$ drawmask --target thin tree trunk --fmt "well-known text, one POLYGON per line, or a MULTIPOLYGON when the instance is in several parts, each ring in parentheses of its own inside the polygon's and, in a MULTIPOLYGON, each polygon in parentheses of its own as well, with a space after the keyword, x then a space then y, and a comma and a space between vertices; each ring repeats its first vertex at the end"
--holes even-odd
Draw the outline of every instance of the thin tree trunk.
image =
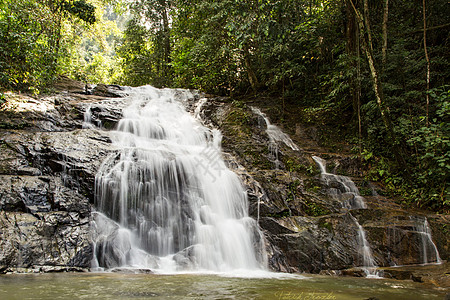
POLYGON ((368 42, 368 46, 370 47, 370 51, 373 52, 373 48, 372 37, 370 27, 370 14, 369 10, 368 1, 366 0, 364 0, 364 18, 363 18, 367 32, 366 31, 368 42))
MULTIPOLYGON (((163 67, 164 81, 166 82, 168 81, 170 64, 170 56, 171 52, 170 37, 170 32, 168 14, 168 10, 165 6, 162 14, 163 20, 163 36, 164 42, 163 40, 164 46, 164 63, 163 67)), ((165 0, 163 5, 167 5, 167 2, 166 4, 165 0)))
POLYGON ((347 44, 347 52, 351 57, 355 57, 357 59, 350 61, 350 69, 356 69, 356 78, 352 76, 350 80, 350 86, 352 97, 353 109, 356 114, 358 126, 358 144, 360 155, 362 152, 362 131, 361 112, 360 93, 361 95, 360 80, 360 56, 359 33, 358 26, 356 22, 354 14, 352 13, 352 9, 351 5, 347 2, 346 8, 347 12, 347 26, 346 30, 347 44))
POLYGON ((252 88, 254 92, 256 92, 258 88, 259 83, 255 73, 254 72, 251 65, 250 59, 250 55, 249 50, 247 45, 244 45, 243 49, 244 53, 243 52, 245 67, 246 65, 247 74, 252 88))
POLYGON ((426 19, 426 0, 423 0, 423 23, 424 27, 423 34, 424 49, 427 66, 426 87, 426 122, 427 128, 429 125, 429 96, 428 92, 430 87, 430 79, 431 75, 430 68, 430 61, 427 49, 427 37, 426 32, 427 34, 426 19))
POLYGON ((359 145, 359 150, 361 155, 362 151, 362 131, 361 110, 361 75, 360 54, 360 34, 357 26, 355 34, 356 34, 356 44, 357 60, 357 64, 356 95, 357 106, 358 118, 358 129, 359 145))
POLYGON ((387 51, 387 42, 388 44, 387 37, 387 32, 388 14, 388 10, 389 0, 385 0, 384 3, 383 19, 382 30, 383 41, 382 48, 382 64, 383 72, 386 65, 386 63, 387 57, 386 59, 387 51))

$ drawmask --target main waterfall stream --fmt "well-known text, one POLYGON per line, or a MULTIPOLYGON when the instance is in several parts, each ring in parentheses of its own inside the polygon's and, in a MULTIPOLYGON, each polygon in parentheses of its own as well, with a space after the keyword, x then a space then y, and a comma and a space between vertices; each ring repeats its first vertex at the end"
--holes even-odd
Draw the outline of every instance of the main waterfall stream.
POLYGON ((130 105, 126 108, 114 134, 113 142, 120 150, 105 161, 96 177, 96 208, 93 224, 94 255, 93 268, 109 269, 117 267, 155 269, 161 272, 200 271, 230 272, 234 270, 264 270, 266 266, 263 239, 255 220, 249 217, 246 194, 237 175, 228 169, 221 155, 220 142, 220 131, 207 129, 184 108, 183 103, 194 95, 185 90, 158 89, 149 86, 133 89, 130 105))

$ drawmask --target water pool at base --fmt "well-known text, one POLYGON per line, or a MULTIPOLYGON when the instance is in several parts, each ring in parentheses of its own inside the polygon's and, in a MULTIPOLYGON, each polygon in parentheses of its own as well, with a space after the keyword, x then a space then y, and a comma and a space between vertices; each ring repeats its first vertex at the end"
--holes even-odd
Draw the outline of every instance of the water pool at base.
POLYGON ((359 300, 372 298, 382 300, 399 299, 403 300, 410 299, 418 300, 423 299, 444 299, 446 291, 430 288, 421 284, 410 281, 401 281, 381 279, 372 279, 343 277, 305 276, 274 278, 242 278, 214 275, 179 274, 172 275, 100 273, 56 273, 54 274, 13 274, 0 276, 0 299, 4 300, 25 299, 193 299, 250 299, 316 300, 359 300))

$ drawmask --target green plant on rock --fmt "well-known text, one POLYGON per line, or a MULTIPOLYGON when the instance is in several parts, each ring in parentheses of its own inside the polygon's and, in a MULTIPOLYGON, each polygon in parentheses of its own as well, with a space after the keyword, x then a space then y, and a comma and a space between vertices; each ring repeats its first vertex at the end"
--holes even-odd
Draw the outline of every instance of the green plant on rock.
POLYGON ((306 199, 304 202, 304 211, 307 215, 316 217, 325 215, 330 214, 330 211, 322 205, 318 203, 314 202, 310 200, 306 199))
POLYGON ((4 94, 2 93, 0 93, 0 109, 7 101, 7 100, 4 94))
POLYGON ((301 183, 298 179, 291 182, 289 183, 287 187, 287 195, 286 202, 292 202, 298 199, 297 190, 301 183))
POLYGON ((271 218, 279 219, 291 216, 290 211, 288 210, 284 210, 279 212, 274 213, 270 213, 266 215, 269 217, 273 217, 271 218))
POLYGON ((327 231, 333 232, 333 227, 331 223, 329 222, 327 222, 321 219, 318 224, 319 228, 323 228, 329 230, 327 231))

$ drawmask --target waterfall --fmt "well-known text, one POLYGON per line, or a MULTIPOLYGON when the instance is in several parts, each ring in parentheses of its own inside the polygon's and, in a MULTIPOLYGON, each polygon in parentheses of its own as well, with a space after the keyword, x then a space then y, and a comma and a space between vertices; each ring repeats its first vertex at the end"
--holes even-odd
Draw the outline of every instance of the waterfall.
POLYGON ((377 270, 377 266, 373 257, 369 242, 368 242, 366 237, 366 233, 362 226, 359 223, 357 219, 350 214, 350 216, 355 223, 357 230, 358 234, 357 239, 359 249, 358 250, 358 254, 361 259, 360 265, 364 272, 367 278, 368 277, 376 278, 380 277, 380 273, 377 270))
POLYGON ((426 217, 422 218, 424 219, 411 217, 411 219, 415 221, 416 224, 415 229, 420 237, 420 242, 422 246, 420 250, 420 254, 422 259, 422 264, 428 264, 432 263, 441 264, 442 262, 437 248, 435 243, 433 242, 430 228, 426 217))
POLYGON ((240 269, 256 270, 265 269, 266 259, 262 234, 255 220, 248 216, 248 206, 246 193, 237 175, 228 169, 222 157, 220 146, 221 136, 219 130, 209 130, 185 110, 183 103, 194 95, 185 90, 156 89, 148 86, 134 89, 131 95, 131 105, 123 110, 123 115, 112 138, 114 145, 121 150, 105 160, 96 177, 96 210, 92 221, 94 248, 93 267, 108 268, 120 267, 149 268, 164 271, 193 270, 205 270, 222 272, 240 269))
MULTIPOLYGON (((359 191, 354 182, 349 177, 345 176, 328 173, 326 169, 326 161, 318 156, 312 156, 313 159, 317 164, 321 172, 321 179, 326 187, 329 194, 334 198, 342 201, 342 207, 348 209, 366 209, 367 207, 365 203, 364 198, 360 196, 359 191)), ((379 278, 380 274, 377 270, 377 266, 373 257, 369 242, 366 237, 366 233, 355 217, 350 214, 350 216, 354 222, 357 228, 357 236, 358 254, 361 260, 359 264, 363 270, 367 277, 379 278)))
POLYGON ((326 161, 318 156, 312 156, 313 160, 317 163, 321 172, 321 178, 324 184, 327 188, 328 193, 334 198, 342 201, 342 207, 349 209, 363 209, 367 208, 364 198, 360 196, 359 191, 355 184, 349 177, 340 175, 331 174, 326 171, 326 161))
POLYGON ((84 115, 84 120, 82 126, 82 128, 92 128, 95 126, 92 123, 92 116, 91 105, 88 105, 85 110, 84 115))
POLYGON ((275 125, 271 124, 267 116, 257 108, 251 106, 251 110, 261 118, 264 122, 266 128, 266 132, 269 137, 269 142, 268 149, 269 147, 269 152, 274 158, 275 167, 277 170, 280 166, 280 162, 278 156, 278 142, 282 142, 293 150, 298 151, 299 149, 298 147, 287 134, 284 133, 280 128, 275 125))

